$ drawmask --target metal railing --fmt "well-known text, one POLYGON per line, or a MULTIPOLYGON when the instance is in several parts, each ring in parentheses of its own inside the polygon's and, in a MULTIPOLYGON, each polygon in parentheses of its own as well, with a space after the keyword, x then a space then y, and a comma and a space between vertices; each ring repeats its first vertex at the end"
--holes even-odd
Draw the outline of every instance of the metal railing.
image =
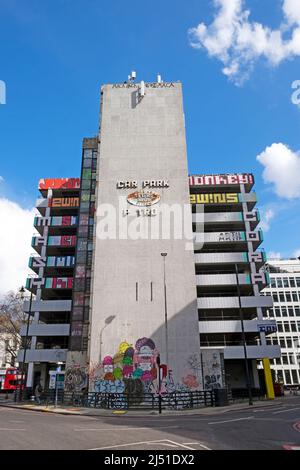
MULTIPOLYGON (((56 395, 54 390, 49 390, 41 393, 40 402, 43 405, 48 405, 56 403, 60 405, 64 405, 112 410, 128 410, 132 409, 149 410, 158 410, 160 404, 159 395, 152 393, 135 394, 117 393, 95 393, 97 392, 85 393, 65 392, 60 389, 56 395)), ((213 391, 192 391, 190 392, 178 392, 166 393, 161 395, 161 406, 162 410, 175 410, 192 409, 215 406, 215 395, 213 391)))

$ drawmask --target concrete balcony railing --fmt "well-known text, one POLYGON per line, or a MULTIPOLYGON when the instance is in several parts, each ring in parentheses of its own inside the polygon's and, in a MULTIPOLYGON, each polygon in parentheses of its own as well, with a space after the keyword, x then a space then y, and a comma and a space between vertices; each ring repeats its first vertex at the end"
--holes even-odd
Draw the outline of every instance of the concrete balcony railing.
MULTIPOLYGON (((196 286, 216 286, 235 285, 237 284, 236 279, 236 274, 207 274, 203 275, 196 275, 196 286)), ((239 274, 238 279, 239 277, 239 285, 251 285, 251 276, 248 274, 239 274)))
MULTIPOLYGON (((248 359, 262 359, 266 358, 271 359, 280 358, 281 352, 280 346, 276 345, 267 345, 265 346, 259 345, 255 346, 248 346, 246 347, 248 359)), ((224 346, 224 359, 244 359, 244 346, 224 346)))
MULTIPOLYGON (((31 312, 60 312, 71 311, 71 307, 72 301, 70 300, 32 300, 31 312)), ((23 307, 25 312, 28 313, 29 311, 29 301, 25 301, 23 307)))
POLYGON ((195 265, 202 264, 224 264, 245 263, 254 262, 261 266, 266 262, 266 256, 265 252, 257 252, 251 255, 246 252, 242 253, 237 252, 237 253, 231 252, 233 253, 199 253, 195 254, 195 265))
MULTIPOLYGON (((234 333, 242 333, 241 320, 228 320, 224 321, 220 320, 221 321, 199 321, 199 331, 201 334, 234 333)), ((275 320, 244 320, 244 329, 246 333, 256 333, 258 334, 264 329, 267 334, 273 334, 277 329, 277 325, 275 320)))
MULTIPOLYGON (((26 353, 26 363, 31 362, 51 362, 55 363, 60 362, 65 362, 67 357, 67 349, 28 349, 26 353)), ((18 353, 17 360, 18 362, 22 362, 23 358, 24 351, 22 348, 18 353)))
POLYGON ((256 232, 233 231, 217 232, 195 232, 195 243, 201 243, 210 244, 208 243, 220 244, 224 243, 225 244, 231 243, 238 244, 244 244, 248 242, 252 242, 258 245, 263 241, 263 234, 260 230, 256 232))
MULTIPOLYGON (((34 323, 29 326, 29 330, 28 335, 31 336, 69 336, 70 329, 70 325, 68 324, 48 324, 38 323, 34 323)), ((25 336, 26 334, 26 325, 23 325, 20 331, 20 336, 25 336)))
MULTIPOLYGON (((227 309, 232 308, 239 309, 239 302, 238 297, 231 297, 221 296, 219 297, 199 297, 197 300, 197 305, 198 309, 227 309)), ((273 304, 273 300, 271 296, 241 296, 241 302, 242 308, 272 308, 273 304)))

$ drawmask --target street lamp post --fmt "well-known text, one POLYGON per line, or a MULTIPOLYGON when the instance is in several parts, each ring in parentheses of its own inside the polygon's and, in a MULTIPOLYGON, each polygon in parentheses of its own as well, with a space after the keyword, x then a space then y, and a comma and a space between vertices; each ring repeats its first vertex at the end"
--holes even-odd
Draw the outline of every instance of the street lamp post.
POLYGON ((238 267, 236 263, 235 265, 235 269, 237 288, 238 297, 239 305, 239 313, 241 324, 242 336, 244 351, 245 366, 246 376, 247 385, 249 401, 249 405, 253 405, 252 394, 250 380, 249 368, 248 363, 247 350, 245 333, 244 326, 244 320, 242 307, 241 302, 240 286, 239 282, 239 278, 238 267))
MULTIPOLYGON (((23 398, 23 381, 24 383, 24 389, 25 391, 27 376, 26 378, 25 365, 26 355, 28 347, 28 337, 30 321, 31 313, 32 301, 33 295, 33 291, 31 291, 29 304, 29 308, 27 320, 26 332, 24 348, 23 353, 23 358, 21 372, 21 382, 19 396, 19 398, 20 402, 23 398)), ((22 286, 20 290, 21 296, 23 298, 25 291, 24 287, 22 286)))
POLYGON ((168 253, 161 253, 162 258, 163 257, 164 277, 164 309, 165 329, 165 336, 166 356, 166 364, 168 368, 169 366, 168 347, 168 323, 167 304, 167 300, 166 281, 166 275, 165 262, 167 254, 168 253))

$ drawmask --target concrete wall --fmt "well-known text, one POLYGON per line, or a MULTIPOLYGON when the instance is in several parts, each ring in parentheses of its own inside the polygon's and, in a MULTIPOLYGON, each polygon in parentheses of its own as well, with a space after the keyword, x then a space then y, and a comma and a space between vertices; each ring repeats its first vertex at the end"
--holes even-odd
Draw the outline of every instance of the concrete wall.
MULTIPOLYGON (((100 369, 104 356, 122 355, 130 345, 135 349, 134 358, 143 367, 148 368, 142 361, 154 360, 158 351, 161 355, 161 363, 167 363, 172 372, 172 386, 195 388, 201 385, 200 351, 193 251, 186 250, 186 239, 174 240, 121 239, 95 239, 92 294, 91 334, 89 355, 92 366, 100 369), (164 301, 163 262, 162 252, 168 253, 165 260, 166 272, 168 343, 168 351, 166 351, 166 339, 164 301), (136 340, 147 337, 155 343, 155 350, 151 342, 145 344, 148 351, 144 357, 139 348, 144 341, 136 346, 136 340), (152 360, 146 357, 153 354, 152 360)), ((146 96, 137 104, 137 89, 117 88, 107 84, 103 88, 103 103, 99 154, 97 204, 110 204, 117 208, 117 230, 120 225, 119 196, 127 197, 135 189, 117 189, 118 180, 137 181, 139 191, 143 180, 168 180, 170 187, 153 189, 161 198, 160 203, 154 206, 160 212, 162 204, 189 204, 189 195, 186 146, 181 84, 176 83, 167 88, 146 88, 146 96)), ((128 221, 141 224, 142 229, 151 217, 137 217, 135 211, 137 207, 126 203, 125 208, 131 211, 128 221)), ((105 368, 112 373, 112 368, 121 367, 119 359, 115 357, 113 366, 105 368)), ((191 212, 186 223, 189 230, 188 238, 192 236, 191 212)), ((99 235, 102 218, 97 216, 96 230, 99 235)))

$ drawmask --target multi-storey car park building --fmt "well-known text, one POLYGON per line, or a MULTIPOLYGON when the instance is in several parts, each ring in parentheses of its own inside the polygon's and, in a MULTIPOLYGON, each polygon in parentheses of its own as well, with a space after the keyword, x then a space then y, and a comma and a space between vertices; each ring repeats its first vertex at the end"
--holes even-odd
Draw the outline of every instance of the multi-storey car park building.
POLYGON ((254 208, 257 196, 251 192, 254 181, 252 175, 199 175, 188 177, 181 83, 137 83, 133 82, 103 86, 101 90, 101 115, 99 136, 83 141, 81 179, 42 180, 39 187, 43 198, 36 204, 40 214, 35 220, 35 226, 41 235, 32 240, 37 253, 29 262, 37 277, 28 279, 27 288, 36 294, 30 310, 35 314, 29 330, 31 345, 26 357, 28 365, 27 385, 32 386, 39 377, 47 387, 48 372, 60 362, 65 370, 65 389, 71 391, 88 387, 92 391, 114 392, 131 391, 138 393, 158 390, 157 363, 160 356, 163 390, 192 390, 219 387, 246 388, 241 312, 243 317, 252 387, 259 387, 256 360, 280 357, 280 346, 267 344, 266 334, 275 327, 275 321, 264 319, 264 311, 272 306, 272 299, 259 294, 268 281, 262 269, 265 261, 264 255, 256 250, 262 242, 262 233, 256 229, 260 218, 254 208))
POLYGON ((268 262, 268 270, 270 274, 270 285, 264 289, 265 296, 272 296, 274 304, 272 308, 266 310, 266 318, 275 319, 277 323, 277 332, 267 337, 267 344, 272 345, 280 345, 282 353, 280 358, 273 359, 271 362, 271 367, 274 372, 275 379, 286 386, 298 387, 300 383, 300 259, 289 259, 276 260, 270 259, 268 262))

